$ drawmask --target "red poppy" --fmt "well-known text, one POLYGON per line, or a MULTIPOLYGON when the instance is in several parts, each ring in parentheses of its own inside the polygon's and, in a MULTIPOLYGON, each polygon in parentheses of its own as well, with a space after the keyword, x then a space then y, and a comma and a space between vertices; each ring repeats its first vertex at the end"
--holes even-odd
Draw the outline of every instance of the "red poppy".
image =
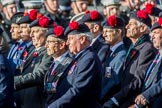
POLYGON ((72 21, 69 25, 70 29, 73 30, 78 30, 79 29, 79 25, 78 22, 74 21, 72 21))
POLYGON ((146 3, 145 9, 146 13, 151 14, 154 7, 154 5, 148 3, 147 5, 146 3))
POLYGON ((162 26, 162 18, 159 18, 158 23, 158 24, 162 26))
POLYGON ((44 16, 40 18, 39 21, 39 25, 42 27, 48 27, 49 25, 49 19, 46 17, 44 16))
POLYGON ((23 56, 25 59, 28 55, 28 52, 25 50, 23 54, 23 56))
POLYGON ((33 10, 35 9, 31 10, 29 15, 30 19, 30 20, 34 21, 37 17, 37 10, 33 10))
POLYGON ((145 11, 144 10, 140 10, 136 12, 138 13, 137 14, 138 18, 142 19, 146 19, 148 17, 145 11))
POLYGON ((22 47, 18 47, 18 51, 22 50, 22 47))
POLYGON ((90 18, 93 20, 95 20, 99 18, 99 13, 95 10, 90 13, 90 18))
POLYGON ((62 35, 64 30, 62 26, 56 26, 58 27, 54 28, 54 34, 58 37, 62 35))
POLYGON ((33 57, 37 57, 38 56, 38 52, 36 50, 33 54, 33 57))
POLYGON ((108 24, 113 27, 117 26, 117 20, 115 16, 114 15, 109 17, 108 18, 108 24))
POLYGON ((56 75, 56 71, 55 70, 50 74, 54 76, 56 75))
POLYGON ((135 49, 133 52, 132 50, 132 54, 131 57, 134 57, 137 52, 135 49))

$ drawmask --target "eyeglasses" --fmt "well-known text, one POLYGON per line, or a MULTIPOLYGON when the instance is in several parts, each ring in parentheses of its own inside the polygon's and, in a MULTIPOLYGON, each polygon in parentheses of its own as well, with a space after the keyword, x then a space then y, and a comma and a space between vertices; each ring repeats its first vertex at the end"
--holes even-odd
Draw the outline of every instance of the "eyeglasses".
POLYGON ((46 44, 50 44, 53 43, 58 44, 60 42, 58 41, 52 41, 48 40, 47 39, 46 44))

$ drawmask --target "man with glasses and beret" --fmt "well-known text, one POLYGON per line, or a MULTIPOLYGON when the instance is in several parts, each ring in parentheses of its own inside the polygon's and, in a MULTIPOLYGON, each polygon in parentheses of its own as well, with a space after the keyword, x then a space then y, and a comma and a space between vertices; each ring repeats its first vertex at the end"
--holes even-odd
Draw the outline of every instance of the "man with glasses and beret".
POLYGON ((50 105, 49 103, 48 108, 101 108, 99 101, 100 94, 101 90, 101 79, 102 75, 101 70, 101 63, 97 55, 93 51, 93 50, 90 46, 92 39, 89 28, 83 23, 79 23, 74 21, 69 24, 65 31, 65 35, 68 36, 67 43, 69 50, 75 57, 71 64, 70 65, 65 71, 58 81, 57 83, 55 96, 54 100, 50 105))
POLYGON ((64 30, 65 30, 62 26, 56 25, 55 27, 50 29, 46 35, 47 36, 46 45, 45 45, 47 50, 47 54, 52 57, 53 57, 53 63, 47 72, 45 76, 44 84, 45 91, 47 95, 46 104, 46 106, 50 105, 54 100, 55 102, 55 96, 57 92, 57 85, 58 81, 62 76, 65 71, 72 62, 73 59, 72 59, 71 55, 68 50, 68 46, 66 44, 67 36, 64 35, 64 30))

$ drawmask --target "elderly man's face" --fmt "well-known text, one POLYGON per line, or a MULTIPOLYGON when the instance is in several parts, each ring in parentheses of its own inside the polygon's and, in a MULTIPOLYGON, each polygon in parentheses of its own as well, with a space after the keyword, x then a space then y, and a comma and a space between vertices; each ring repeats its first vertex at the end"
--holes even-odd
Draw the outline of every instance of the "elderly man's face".
POLYGON ((33 44, 36 48, 43 46, 45 44, 46 38, 45 34, 46 32, 40 29, 42 28, 38 27, 32 27, 31 30, 30 37, 32 38, 33 44))
POLYGON ((31 40, 30 33, 30 31, 29 24, 25 23, 21 23, 23 24, 20 24, 20 30, 19 28, 20 35, 23 41, 27 41, 31 40))
POLYGON ((19 31, 19 25, 17 24, 11 24, 11 27, 10 32, 13 40, 19 40, 21 37, 19 31))
POLYGON ((45 46, 47 50, 47 54, 50 56, 54 57, 58 57, 60 54, 63 48, 65 48, 66 41, 65 43, 65 41, 61 41, 57 38, 56 38, 53 36, 48 36, 46 42, 45 46), (64 46, 61 45, 64 44, 64 46))
POLYGON ((76 35, 68 35, 67 45, 68 45, 70 52, 76 55, 77 53, 81 51, 81 42, 80 37, 79 37, 76 35))
POLYGON ((159 49, 161 47, 162 49, 162 29, 160 28, 156 28, 158 29, 154 29, 151 33, 152 41, 155 48, 159 49))
POLYGON ((103 37, 105 38, 105 42, 111 45, 112 46, 116 44, 117 41, 118 43, 119 39, 121 39, 121 35, 120 37, 117 31, 118 30, 113 29, 105 28, 103 30, 103 37))
POLYGON ((138 36, 140 32, 139 30, 140 28, 139 22, 134 19, 130 19, 128 24, 126 25, 126 29, 127 31, 126 36, 130 38, 138 38, 138 36))

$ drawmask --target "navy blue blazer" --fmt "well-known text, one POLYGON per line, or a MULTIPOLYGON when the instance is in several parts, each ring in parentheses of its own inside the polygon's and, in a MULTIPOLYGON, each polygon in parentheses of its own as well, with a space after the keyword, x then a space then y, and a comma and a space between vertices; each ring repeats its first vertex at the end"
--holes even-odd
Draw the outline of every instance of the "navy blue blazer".
POLYGON ((132 51, 131 55, 126 57, 126 61, 124 63, 122 71, 123 71, 121 75, 121 90, 113 96, 117 99, 117 100, 121 106, 121 107, 125 108, 129 106, 130 105, 134 104, 134 98, 141 92, 146 70, 153 60, 157 53, 157 51, 153 46, 152 42, 150 41, 149 34, 148 36, 147 34, 143 36, 139 39, 143 39, 141 43, 135 46, 133 50, 132 51))
POLYGON ((97 55, 93 52, 91 48, 90 47, 85 49, 78 55, 70 66, 62 76, 58 82, 57 85, 56 91, 56 95, 54 101, 47 107, 50 108, 101 108, 101 106, 99 103, 99 98, 101 90, 101 79, 102 75, 101 70, 101 64, 97 55))
POLYGON ((2 56, 4 55, 0 54, 0 108, 13 108, 13 98, 14 100, 13 95, 13 75, 11 71, 8 71, 10 70, 6 67, 8 66, 6 59, 2 56))
POLYGON ((124 44, 122 44, 116 48, 115 51, 114 51, 108 56, 109 57, 105 59, 107 59, 104 67, 104 71, 102 81, 102 91, 101 98, 102 102, 105 102, 107 100, 116 93, 119 89, 120 80, 119 73, 121 74, 120 69, 121 69, 123 64, 125 60, 126 54, 126 48, 124 44), (111 73, 111 76, 109 77, 107 77, 106 72, 106 67, 112 68, 110 69, 111 73))
POLYGON ((97 38, 94 43, 93 43, 91 47, 92 47, 95 52, 98 56, 102 64, 104 64, 106 59, 106 57, 110 50, 109 45, 104 42, 104 39, 102 35, 101 35, 98 37, 97 38))
POLYGON ((146 99, 149 103, 148 107, 149 106, 151 108, 159 108, 161 107, 162 99, 162 61, 161 61, 159 66, 156 66, 154 67, 158 69, 154 69, 153 73, 154 72, 157 72, 157 74, 154 78, 154 79, 151 84, 149 88, 147 88, 144 92, 143 90, 142 94, 146 99))

